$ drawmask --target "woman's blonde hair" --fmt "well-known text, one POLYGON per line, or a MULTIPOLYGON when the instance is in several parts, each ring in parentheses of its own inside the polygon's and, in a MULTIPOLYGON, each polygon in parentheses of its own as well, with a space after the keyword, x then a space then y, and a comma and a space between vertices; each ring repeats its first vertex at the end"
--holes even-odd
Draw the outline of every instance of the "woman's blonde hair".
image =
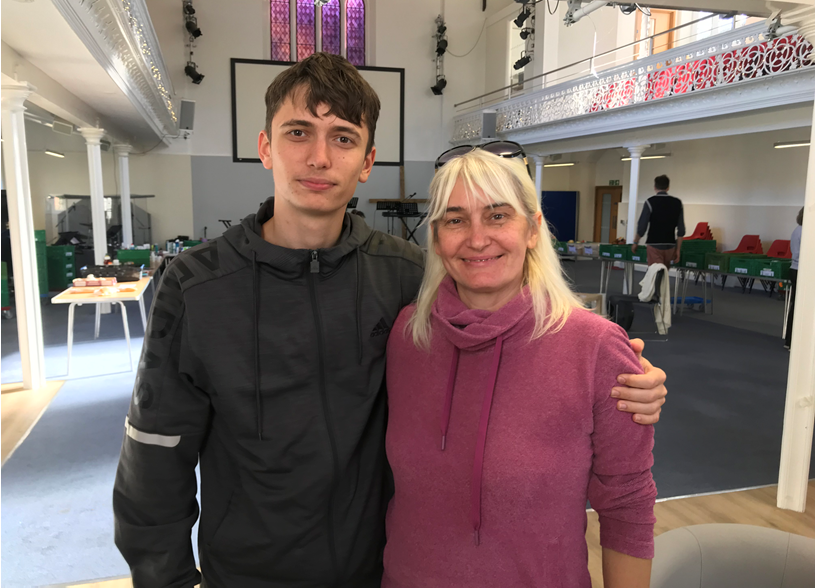
POLYGON ((533 340, 549 332, 556 332, 562 328, 573 309, 584 307, 569 287, 552 243, 552 237, 546 222, 536 223, 536 214, 542 211, 535 187, 522 160, 503 158, 479 149, 449 161, 437 172, 431 184, 428 215, 424 222, 427 226, 427 257, 423 279, 419 292, 416 309, 407 326, 411 329, 414 344, 419 348, 429 349, 431 334, 430 315, 441 283, 447 274, 441 259, 435 252, 437 222, 445 217, 450 196, 457 181, 462 181, 471 204, 487 205, 495 203, 505 203, 525 216, 532 230, 538 233, 537 245, 526 252, 523 271, 523 284, 528 285, 535 318, 533 340))

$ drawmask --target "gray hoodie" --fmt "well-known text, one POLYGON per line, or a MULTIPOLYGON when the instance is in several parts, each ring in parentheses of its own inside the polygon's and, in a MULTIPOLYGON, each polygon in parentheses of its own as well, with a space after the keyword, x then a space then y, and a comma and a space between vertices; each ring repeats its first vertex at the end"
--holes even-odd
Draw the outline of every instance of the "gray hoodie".
POLYGON ((131 569, 135 588, 191 587, 201 580, 192 555, 191 530, 197 515, 195 466, 201 465, 201 511, 199 549, 203 586, 211 588, 344 587, 379 587, 384 536, 384 511, 391 493, 384 444, 386 397, 383 382, 387 335, 401 308, 414 300, 422 277, 423 256, 418 246, 372 229, 360 218, 346 214, 339 244, 323 250, 292 250, 272 245, 261 238, 261 225, 273 215, 274 199, 269 199, 259 210, 219 238, 180 254, 161 279, 149 320, 114 488, 115 540, 131 569))

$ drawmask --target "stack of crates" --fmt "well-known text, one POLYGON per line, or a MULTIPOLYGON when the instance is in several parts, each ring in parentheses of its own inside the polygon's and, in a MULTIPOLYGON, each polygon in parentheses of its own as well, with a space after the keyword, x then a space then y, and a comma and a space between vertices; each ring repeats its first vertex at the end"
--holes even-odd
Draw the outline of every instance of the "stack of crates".
POLYGON ((46 234, 45 230, 35 230, 35 244, 39 290, 41 296, 47 295, 49 291, 48 284, 48 268, 46 252, 46 234))
POLYGON ((76 269, 75 247, 71 245, 61 245, 46 247, 48 288, 52 291, 62 291, 70 287, 77 276, 76 269))
POLYGON ((682 242, 681 251, 680 267, 692 269, 703 269, 706 265, 706 255, 709 253, 716 253, 716 240, 690 240, 682 242))
POLYGON ((647 263, 647 246, 638 246, 636 252, 633 253, 631 249, 631 245, 627 245, 627 260, 643 263, 647 263))
POLYGON ((568 254, 567 246, 566 242, 557 241, 553 244, 556 250, 559 254, 566 255, 568 254))
POLYGON ((11 305, 10 300, 10 294, 8 281, 7 266, 6 262, 2 262, 0 269, 0 279, 1 277, 0 286, 0 306, 4 309, 10 308, 11 305))
POLYGON ((122 265, 130 263, 136 266, 144 266, 148 268, 150 267, 150 261, 151 249, 131 249, 129 250, 119 250, 116 257, 122 265))
POLYGON ((599 247, 599 255, 602 260, 612 260, 623 261, 628 259, 627 251, 631 252, 631 245, 601 244, 599 247))
POLYGON ((784 280, 789 279, 789 276, 792 260, 786 259, 767 258, 765 259, 755 259, 752 265, 750 275, 755 276, 773 278, 780 280, 784 280))

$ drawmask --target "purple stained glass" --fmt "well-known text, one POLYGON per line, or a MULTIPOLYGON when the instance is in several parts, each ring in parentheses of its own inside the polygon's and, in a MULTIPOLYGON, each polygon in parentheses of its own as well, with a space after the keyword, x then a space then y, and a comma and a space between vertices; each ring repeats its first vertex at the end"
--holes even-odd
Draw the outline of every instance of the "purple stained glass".
POLYGON ((290 61, 290 15, 289 0, 270 0, 270 23, 271 45, 271 59, 274 61, 290 61))
POLYGON ((364 0, 347 0, 346 5, 346 12, 347 20, 346 24, 347 46, 347 58, 353 65, 365 65, 365 9, 364 0))
POLYGON ((315 9, 314 0, 297 0, 297 8, 296 33, 297 43, 297 60, 299 61, 314 53, 315 49, 315 9))
POLYGON ((340 7, 339 0, 331 0, 322 7, 322 50, 325 52, 338 55, 340 54, 340 7))

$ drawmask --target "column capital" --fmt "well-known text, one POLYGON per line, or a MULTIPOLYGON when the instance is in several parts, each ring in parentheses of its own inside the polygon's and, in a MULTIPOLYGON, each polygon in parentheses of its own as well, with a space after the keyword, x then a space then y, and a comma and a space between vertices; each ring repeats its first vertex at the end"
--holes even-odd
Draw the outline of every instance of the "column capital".
POLYGON ((85 139, 87 144, 96 146, 100 145, 101 140, 105 135, 105 130, 100 128, 92 127, 82 127, 78 129, 79 131, 85 139))
POLYGON ((2 104, 2 110, 6 110, 12 112, 21 112, 26 110, 23 104, 28 98, 37 88, 26 82, 12 82, 2 84, 1 90, 2 90, 1 100, 2 104))
POLYGON ((528 156, 536 165, 538 167, 542 166, 544 162, 546 157, 541 155, 533 154, 529 154, 528 156))
POLYGON ((128 144, 117 144, 113 146, 115 154, 119 157, 123 157, 126 158, 133 151, 133 147, 128 144))
POLYGON ((629 152, 632 158, 640 158, 643 153, 651 146, 649 145, 638 145, 634 146, 624 146, 629 152))

